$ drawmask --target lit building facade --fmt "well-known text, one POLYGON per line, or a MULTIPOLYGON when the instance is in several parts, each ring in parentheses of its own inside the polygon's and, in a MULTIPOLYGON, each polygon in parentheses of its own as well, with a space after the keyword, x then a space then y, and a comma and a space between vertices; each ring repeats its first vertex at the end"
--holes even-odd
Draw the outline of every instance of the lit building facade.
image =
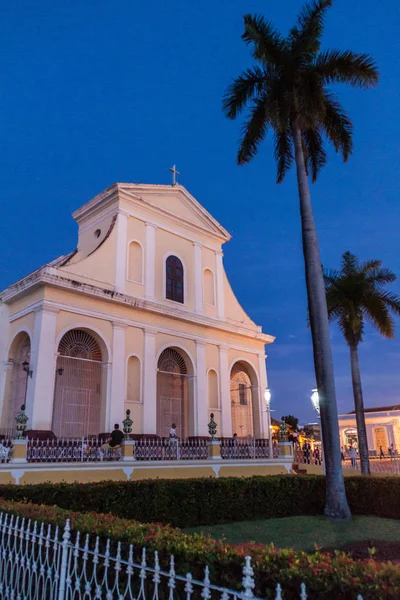
POLYGON ((54 432, 56 436, 70 437, 92 435, 110 431, 115 423, 121 423, 126 410, 130 409, 134 434, 167 436, 173 422, 180 437, 207 436, 210 412, 214 413, 219 436, 269 438, 270 416, 264 397, 267 381, 264 346, 274 340, 249 318, 237 301, 224 272, 222 247, 231 236, 182 186, 127 184, 117 183, 75 211, 73 216, 79 227, 77 250, 44 266, 0 293, 0 405, 2 430, 12 429, 21 404, 26 404, 30 428, 54 432))
MULTIPOLYGON (((392 444, 395 449, 400 450, 400 405, 393 405, 395 406, 368 408, 364 410, 367 434, 368 445, 370 453, 374 453, 379 454, 380 446, 386 454, 392 444)), ((345 447, 351 445, 358 446, 358 439, 355 413, 353 412, 339 416, 339 426, 341 445, 345 447)))

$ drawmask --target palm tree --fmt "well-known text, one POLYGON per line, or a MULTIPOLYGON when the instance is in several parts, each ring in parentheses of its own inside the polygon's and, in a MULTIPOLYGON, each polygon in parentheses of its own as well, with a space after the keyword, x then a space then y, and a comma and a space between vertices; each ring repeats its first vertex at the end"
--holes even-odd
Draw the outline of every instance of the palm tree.
POLYGON ((352 151, 352 123, 337 98, 327 86, 332 83, 347 83, 352 86, 364 88, 374 86, 378 80, 378 73, 373 59, 368 55, 336 50, 320 50, 325 15, 334 0, 319 0, 307 4, 301 11, 295 25, 286 37, 282 37, 274 27, 261 16, 245 14, 243 39, 251 48, 255 65, 245 71, 232 82, 223 99, 223 110, 228 118, 235 119, 245 108, 249 107, 249 116, 244 126, 237 157, 239 164, 249 163, 257 152, 269 129, 273 133, 277 166, 277 182, 281 183, 294 161, 296 166, 301 218, 305 269, 316 378, 320 398, 321 418, 325 448, 327 484, 325 514, 332 519, 345 519, 351 516, 346 497, 341 462, 333 367, 329 336, 329 326, 318 239, 312 210, 308 178, 310 173, 313 183, 327 160, 323 137, 331 141, 336 151, 341 153, 345 162, 352 151))
POLYGON ((362 340, 366 321, 373 325, 383 336, 390 339, 394 337, 394 322, 390 312, 400 315, 400 296, 384 290, 384 285, 396 281, 396 275, 388 269, 382 267, 382 260, 371 260, 360 264, 356 256, 347 251, 342 257, 341 271, 325 271, 324 275, 328 314, 330 321, 337 321, 350 350, 351 371, 357 426, 361 468, 362 475, 370 475, 370 470, 364 411, 363 396, 359 365, 358 346, 362 340))

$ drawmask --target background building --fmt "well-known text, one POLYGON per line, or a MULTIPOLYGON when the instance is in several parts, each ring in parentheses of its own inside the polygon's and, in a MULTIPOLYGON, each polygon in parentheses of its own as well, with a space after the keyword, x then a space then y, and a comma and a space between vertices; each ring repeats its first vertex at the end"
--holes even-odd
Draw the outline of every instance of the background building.
MULTIPOLYGON (((400 449, 400 405, 386 407, 367 408, 364 410, 367 433, 368 445, 370 453, 378 453, 381 446, 386 454, 392 443, 395 448, 400 449)), ((344 415, 339 415, 339 426, 341 442, 342 446, 354 445, 358 446, 358 441, 355 411, 344 415)))

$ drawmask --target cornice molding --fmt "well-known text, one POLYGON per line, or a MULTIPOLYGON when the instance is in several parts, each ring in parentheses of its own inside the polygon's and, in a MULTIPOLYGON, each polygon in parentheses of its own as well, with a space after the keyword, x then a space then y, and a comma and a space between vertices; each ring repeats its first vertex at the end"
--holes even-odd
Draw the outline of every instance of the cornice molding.
MULTIPOLYGON (((206 327, 224 331, 244 337, 262 341, 266 344, 274 342, 275 337, 260 332, 260 326, 255 329, 246 328, 241 325, 236 325, 231 322, 220 320, 186 310, 181 309, 175 306, 171 307, 154 301, 142 299, 97 287, 96 285, 80 282, 80 286, 76 286, 73 281, 65 277, 60 277, 54 273, 55 269, 44 268, 35 280, 27 282, 25 286, 19 285, 15 291, 12 287, 5 291, 2 296, 3 301, 8 301, 33 287, 40 285, 50 285, 77 293, 99 298, 119 304, 128 305, 133 307, 190 323, 201 325, 206 327)), ((13 314, 10 319, 15 319, 13 314)))

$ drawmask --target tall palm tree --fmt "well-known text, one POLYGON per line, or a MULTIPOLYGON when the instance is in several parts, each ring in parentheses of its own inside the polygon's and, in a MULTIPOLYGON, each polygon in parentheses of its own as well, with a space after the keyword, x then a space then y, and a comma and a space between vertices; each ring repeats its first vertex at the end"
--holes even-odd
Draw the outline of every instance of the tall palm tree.
POLYGON ((350 349, 351 371, 357 426, 361 468, 362 475, 370 475, 370 470, 364 411, 363 396, 359 365, 358 346, 362 340, 366 321, 370 323, 386 338, 393 338, 395 325, 391 313, 400 314, 400 296, 384 290, 384 285, 396 281, 396 275, 388 269, 382 267, 382 260, 371 260, 360 264, 355 255, 347 252, 342 255, 341 271, 324 271, 328 316, 331 321, 337 321, 340 328, 350 349))
POLYGON ((223 110, 228 118, 234 119, 248 106, 249 112, 238 151, 238 164, 251 162, 269 129, 273 133, 277 166, 277 182, 281 183, 294 161, 296 166, 301 218, 305 269, 316 378, 320 399, 321 419, 325 448, 327 487, 325 513, 331 519, 351 518, 346 497, 341 462, 333 367, 329 336, 329 326, 318 239, 311 204, 308 176, 314 181, 327 160, 323 137, 331 141, 336 151, 341 153, 345 162, 352 151, 352 123, 337 98, 327 86, 332 83, 346 83, 354 87, 367 88, 378 82, 378 72, 373 60, 369 55, 337 50, 320 50, 325 15, 334 0, 318 0, 305 5, 288 35, 284 37, 261 16, 247 14, 244 18, 245 29, 242 38, 251 48, 255 65, 245 71, 232 82, 223 99, 223 110))

